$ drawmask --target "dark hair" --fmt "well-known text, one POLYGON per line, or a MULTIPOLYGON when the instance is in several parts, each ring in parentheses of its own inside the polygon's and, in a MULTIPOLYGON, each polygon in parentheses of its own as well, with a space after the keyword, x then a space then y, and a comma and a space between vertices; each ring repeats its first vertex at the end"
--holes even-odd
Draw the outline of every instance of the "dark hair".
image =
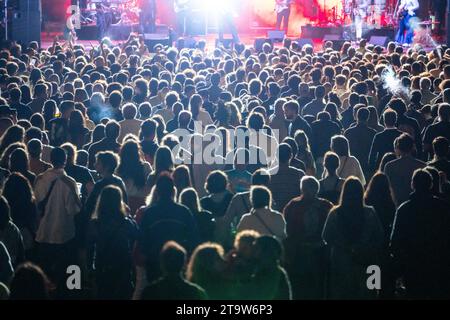
MULTIPOLYGON (((364 197, 366 204, 370 206, 374 206, 378 204, 383 204, 385 209, 388 205, 394 213, 395 209, 395 205, 390 184, 388 178, 385 173, 380 172, 376 172, 368 183, 364 197)), ((377 212, 381 217, 385 212, 377 212)), ((392 221, 388 222, 392 224, 392 221)))
POLYGON ((449 152, 449 146, 450 148, 449 141, 447 138, 441 136, 436 138, 433 141, 433 150, 435 154, 439 157, 444 157, 448 156, 449 152))
POLYGON ((15 172, 20 172, 24 174, 29 170, 29 163, 28 154, 26 150, 22 148, 17 148, 10 154, 9 167, 10 171, 15 172))
POLYGON ((263 186, 252 186, 251 189, 251 193, 250 197, 252 205, 254 209, 258 209, 268 207, 270 210, 271 206, 272 200, 272 195, 270 191, 267 187, 263 186))
POLYGON ((158 174, 164 171, 172 171, 173 169, 174 164, 173 157, 172 153, 169 147, 165 146, 160 146, 157 150, 155 154, 154 165, 154 172, 158 174))
POLYGON ((225 191, 228 183, 228 179, 226 175, 226 174, 219 170, 215 170, 215 171, 210 172, 207 177, 205 185, 205 189, 209 192, 207 193, 214 194, 219 193, 225 191))
POLYGON ((118 156, 114 153, 110 151, 106 151, 104 152, 100 152, 96 154, 96 161, 97 161, 101 162, 102 166, 111 173, 113 173, 116 169, 118 165, 119 161, 119 160, 118 156))
POLYGON ((155 187, 155 191, 157 195, 158 198, 164 200, 172 199, 175 193, 175 188, 173 180, 171 176, 168 172, 165 172, 161 173, 156 181, 155 187))
POLYGON ((396 149, 397 149, 402 153, 406 153, 408 154, 412 152, 415 146, 414 144, 414 140, 409 134, 405 133, 404 133, 395 139, 395 140, 394 144, 396 149))
POLYGON ((109 222, 122 220, 126 215, 126 213, 123 202, 123 197, 121 189, 118 187, 113 185, 109 185, 102 189, 102 190, 96 204, 96 209, 94 213, 94 219, 98 219, 99 222, 108 224, 109 222))
POLYGON ((329 151, 325 153, 325 154, 323 162, 324 167, 327 171, 328 175, 334 176, 336 174, 336 170, 338 169, 340 164, 340 160, 339 156, 336 153, 329 151))
POLYGON ((182 271, 184 266, 186 262, 187 253, 185 249, 175 241, 167 241, 164 245, 161 251, 160 257, 161 265, 161 271, 167 274, 178 274, 182 271))
POLYGON ((55 168, 62 167, 64 167, 66 163, 67 157, 67 155, 64 149, 60 147, 56 147, 51 150, 50 158, 51 162, 51 163, 55 168))
POLYGON ((332 151, 336 153, 339 156, 350 156, 349 145, 349 143, 346 137, 341 135, 336 136, 332 137, 331 142, 331 147, 332 151))
POLYGON ((426 192, 430 191, 433 185, 433 179, 431 174, 425 169, 418 169, 414 171, 412 178, 412 186, 415 191, 422 192, 426 192))
POLYGON ((289 144, 285 143, 281 143, 278 147, 278 152, 279 162, 280 164, 284 164, 289 163, 293 156, 292 151, 292 149, 289 144))
POLYGON ((189 167, 185 165, 181 165, 176 168, 172 174, 173 180, 174 178, 174 183, 178 192, 180 193, 186 188, 191 187, 191 183, 190 172, 189 167))
POLYGON ((40 267, 30 262, 26 262, 18 267, 15 273, 10 286, 10 300, 44 300, 49 299, 49 294, 50 282, 45 274, 40 267))
POLYGON ((114 140, 118 138, 120 134, 120 126, 116 121, 112 120, 111 120, 106 124, 105 129, 105 137, 112 139, 114 139, 114 140))
POLYGON ((131 179, 138 188, 144 187, 147 177, 145 174, 145 170, 142 152, 141 147, 139 143, 133 140, 127 140, 122 146, 120 152, 120 164, 117 169, 117 172, 120 177, 125 180, 131 179))
POLYGON ((335 209, 338 219, 338 225, 342 233, 344 239, 349 243, 353 243, 359 239, 361 235, 364 222, 364 189, 359 179, 355 177, 348 177, 344 183, 341 193, 339 204, 335 209))
POLYGON ((270 182, 270 175, 268 171, 264 169, 258 169, 252 174, 251 183, 253 186, 258 185, 269 186, 270 182))

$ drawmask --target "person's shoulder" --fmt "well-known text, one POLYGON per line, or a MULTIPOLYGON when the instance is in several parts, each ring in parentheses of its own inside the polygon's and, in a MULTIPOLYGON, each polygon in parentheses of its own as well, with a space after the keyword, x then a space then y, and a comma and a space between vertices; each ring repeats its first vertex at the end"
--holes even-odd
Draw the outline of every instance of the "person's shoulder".
POLYGON ((60 180, 64 183, 69 187, 71 188, 76 187, 76 180, 66 174, 64 174, 60 176, 60 180))

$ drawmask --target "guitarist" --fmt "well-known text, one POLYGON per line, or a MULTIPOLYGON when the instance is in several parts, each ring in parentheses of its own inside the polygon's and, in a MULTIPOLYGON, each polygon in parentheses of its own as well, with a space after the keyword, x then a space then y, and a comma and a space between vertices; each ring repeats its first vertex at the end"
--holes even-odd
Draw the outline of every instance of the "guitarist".
POLYGON ((190 0, 174 0, 174 10, 177 16, 177 32, 180 37, 182 37, 186 36, 188 32, 187 31, 188 29, 187 24, 189 13, 190 4, 190 0))
POLYGON ((401 0, 400 4, 398 8, 398 15, 400 20, 399 25, 399 30, 396 39, 397 42, 401 44, 411 44, 413 41, 414 31, 410 23, 411 18, 416 17, 416 11, 419 7, 419 0, 401 0))
POLYGON ((291 11, 291 5, 293 1, 294 0, 275 0, 276 2, 276 6, 275 10, 277 14, 277 18, 276 27, 277 30, 284 30, 287 34, 289 24, 289 20, 291 11), (283 29, 281 29, 281 25, 283 21, 283 29))

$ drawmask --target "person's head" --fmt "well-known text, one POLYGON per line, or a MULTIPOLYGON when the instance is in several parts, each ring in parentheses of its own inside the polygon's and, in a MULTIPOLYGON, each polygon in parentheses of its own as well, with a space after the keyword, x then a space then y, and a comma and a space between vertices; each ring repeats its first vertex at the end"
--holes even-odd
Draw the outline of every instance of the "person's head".
POLYGON ((185 206, 189 208, 193 214, 198 213, 201 211, 201 207, 197 191, 193 188, 186 188, 181 192, 180 197, 180 203, 185 206))
POLYGON ((172 171, 172 170, 174 163, 173 156, 170 148, 166 146, 160 146, 157 150, 155 154, 154 166, 154 170, 157 174, 162 172, 165 171, 172 171))
POLYGON ((422 193, 429 193, 431 190, 433 186, 433 179, 431 174, 425 169, 418 169, 414 171, 411 182, 411 187, 415 192, 422 193))
POLYGON ((22 148, 17 148, 10 154, 9 163, 9 167, 10 171, 15 172, 19 172, 24 173, 28 171, 29 169, 29 161, 28 154, 26 150, 22 148))
POLYGON ((66 165, 74 165, 76 162, 77 153, 77 149, 76 146, 71 143, 65 143, 60 147, 64 149, 67 155, 67 161, 66 165))
POLYGON ((271 192, 267 187, 263 186, 259 185, 261 186, 253 186, 251 187, 250 196, 251 204, 252 202, 252 207, 255 209, 271 208, 272 204, 272 196, 271 192))
POLYGON ((293 101, 286 102, 283 107, 286 119, 289 120, 293 120, 298 116, 300 107, 297 101, 293 100, 293 101))
POLYGON ((122 107, 122 112, 124 119, 128 120, 133 119, 135 118, 137 114, 137 110, 136 106, 132 103, 128 103, 122 107))
POLYGON ((302 194, 305 198, 310 199, 316 198, 318 193, 319 193, 320 188, 320 184, 318 180, 315 177, 311 176, 305 176, 301 179, 300 183, 300 187, 302 194))
POLYGON ((255 240, 254 245, 254 249, 256 261, 260 269, 265 270, 269 269, 274 269, 279 266, 281 259, 283 255, 283 248, 281 243, 274 236, 262 235, 255 240))
POLYGON ((160 260, 161 270, 166 276, 177 276, 181 274, 186 263, 187 251, 180 245, 174 241, 169 241, 164 244, 161 250, 160 256, 160 260))
POLYGON ((432 144, 434 153, 436 157, 441 158, 446 158, 449 154, 450 149, 449 140, 446 138, 441 136, 434 139, 432 144))
POLYGON ((277 153, 278 155, 278 160, 280 165, 289 165, 290 162, 293 156, 292 151, 292 149, 289 144, 285 143, 281 143, 278 147, 277 153))
POLYGON ((364 204, 364 200, 363 197, 364 193, 364 189, 361 182, 357 177, 351 176, 346 179, 342 188, 339 204, 340 207, 349 208, 353 208, 357 209, 359 208, 363 208, 364 204))
POLYGON ((329 151, 325 153, 325 154, 323 162, 324 167, 326 170, 328 176, 336 176, 337 174, 337 169, 339 168, 340 164, 340 160, 339 156, 336 153, 329 151))
POLYGON ((168 172, 164 172, 159 175, 159 176, 156 181, 155 187, 155 191, 157 198, 161 201, 173 201, 174 198, 176 194, 176 191, 173 179, 169 173, 168 172))
POLYGON ((336 153, 339 157, 345 156, 349 156, 350 155, 348 139, 344 136, 340 135, 336 136, 334 136, 331 141, 331 150, 336 153))
POLYGON ((32 139, 28 142, 27 147, 28 153, 31 159, 40 159, 42 152, 42 143, 40 140, 36 139, 32 139))
POLYGON ((326 93, 325 87, 321 85, 320 85, 316 87, 314 93, 316 99, 319 100, 324 98, 326 93))
POLYGON ((93 215, 93 219, 95 219, 102 223, 106 224, 113 221, 120 221, 125 218, 126 213, 125 206, 123 202, 123 197, 121 189, 118 187, 113 185, 109 185, 102 189, 101 193, 97 201, 96 205, 96 209, 93 215))
POLYGON ((65 167, 67 159, 67 155, 64 149, 60 147, 56 147, 52 149, 50 155, 50 159, 52 166, 56 169, 61 169, 65 167))
POLYGON ((228 183, 228 179, 226 175, 223 171, 217 170, 216 170, 209 173, 206 180, 205 187, 209 194, 216 194, 224 192, 226 190, 228 183))
POLYGON ((362 107, 357 110, 357 122, 361 124, 367 124, 370 115, 370 111, 366 107, 362 107))
POLYGON ((252 259, 254 254, 253 249, 254 243, 256 239, 261 236, 260 235, 258 231, 252 230, 243 230, 236 234, 236 236, 234 242, 234 248, 240 257, 246 259, 252 259))
POLYGON ((179 113, 178 118, 179 127, 184 129, 188 128, 192 118, 192 115, 190 111, 184 110, 179 113))
POLYGON ((95 166, 96 171, 103 177, 112 175, 115 171, 118 165, 119 161, 119 157, 114 153, 110 151, 104 151, 106 152, 101 152, 97 153, 96 157, 95 166))
POLYGON ((383 114, 384 123, 387 128, 394 128, 397 122, 397 113, 391 109, 387 109, 383 114))
POLYGON ((415 145, 414 140, 409 134, 405 133, 404 133, 395 139, 394 144, 395 152, 396 152, 398 156, 402 156, 411 155, 415 149, 415 145))
POLYGON ((14 276, 10 285, 10 300, 45 300, 49 299, 50 282, 45 274, 40 267, 30 262, 27 262, 17 267, 14 276))
POLYGON ((382 158, 378 168, 379 171, 384 172, 384 171, 386 164, 393 160, 395 160, 397 157, 395 153, 393 152, 389 152, 385 154, 384 155, 382 158))
POLYGON ((270 175, 268 171, 264 169, 257 169, 252 175, 251 182, 252 186, 264 186, 268 187, 270 183, 270 175))
POLYGON ((174 183, 176 187, 178 192, 181 193, 182 190, 191 186, 191 181, 189 167, 185 165, 179 165, 181 166, 177 166, 172 175, 173 179, 174 179, 174 183))
MULTIPOLYGON (((392 205, 393 199, 392 195, 391 188, 387 175, 381 172, 376 172, 373 176, 369 182, 366 189, 365 196, 365 203, 368 205, 374 205, 378 200, 391 202, 392 205)), ((387 204, 389 203, 384 203, 387 204)))
POLYGON ((217 281, 217 277, 224 271, 225 264, 224 263, 224 249, 220 244, 208 242, 198 246, 194 251, 189 262, 186 274, 188 280, 201 286, 210 285, 210 281, 217 281))
POLYGON ((448 103, 443 103, 439 105, 438 114, 441 121, 446 122, 450 122, 450 104, 448 103))
POLYGON ((75 109, 75 105, 73 101, 71 101, 67 100, 60 103, 59 109, 63 118, 68 119, 70 118, 71 114, 75 109))
POLYGON ((140 134, 139 134, 141 139, 143 139, 154 140, 154 139, 156 135, 156 130, 158 125, 157 122, 151 119, 146 119, 141 125, 140 134))
POLYGON ((116 141, 118 138, 120 134, 120 126, 118 122, 113 120, 111 120, 106 124, 105 129, 105 137, 111 140, 112 140, 116 141))

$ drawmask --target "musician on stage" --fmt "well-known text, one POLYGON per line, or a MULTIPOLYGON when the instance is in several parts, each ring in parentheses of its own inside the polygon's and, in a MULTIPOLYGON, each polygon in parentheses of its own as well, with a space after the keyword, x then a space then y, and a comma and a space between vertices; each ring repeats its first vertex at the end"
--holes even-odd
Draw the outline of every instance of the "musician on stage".
POLYGON ((224 38, 224 33, 227 27, 228 27, 233 39, 233 43, 236 44, 240 42, 237 28, 235 24, 234 19, 237 14, 234 9, 234 4, 233 0, 228 0, 225 2, 219 2, 217 5, 219 32, 219 42, 223 44, 224 38))
POLYGON ((410 44, 413 42, 414 32, 410 22, 411 18, 416 17, 416 12, 419 8, 419 0, 401 0, 400 4, 398 8, 398 15, 400 19, 399 26, 399 30, 396 39, 397 42, 401 44, 410 44))
POLYGON ((142 34, 149 33, 155 33, 156 31, 156 0, 140 0, 139 2, 140 14, 140 29, 142 34))
POLYGON ((356 36, 356 40, 359 41, 362 39, 363 27, 367 18, 367 12, 370 4, 370 0, 354 0, 353 3, 353 19, 355 26, 356 36))
POLYGON ((293 1, 294 0, 276 0, 276 7, 275 11, 277 12, 277 16, 276 29, 279 30, 283 30, 287 33, 289 25, 289 21, 291 10, 291 5, 293 1), (283 29, 281 29, 281 25, 283 21, 283 29))
POLYGON ((188 33, 188 18, 190 10, 190 0, 174 0, 174 10, 176 14, 177 18, 177 30, 178 36, 183 37, 187 35, 188 33))
POLYGON ((96 5, 96 14, 98 33, 98 40, 100 41, 105 37, 106 37, 112 24, 112 18, 110 14, 107 11, 103 4, 99 3, 97 4, 96 5))

